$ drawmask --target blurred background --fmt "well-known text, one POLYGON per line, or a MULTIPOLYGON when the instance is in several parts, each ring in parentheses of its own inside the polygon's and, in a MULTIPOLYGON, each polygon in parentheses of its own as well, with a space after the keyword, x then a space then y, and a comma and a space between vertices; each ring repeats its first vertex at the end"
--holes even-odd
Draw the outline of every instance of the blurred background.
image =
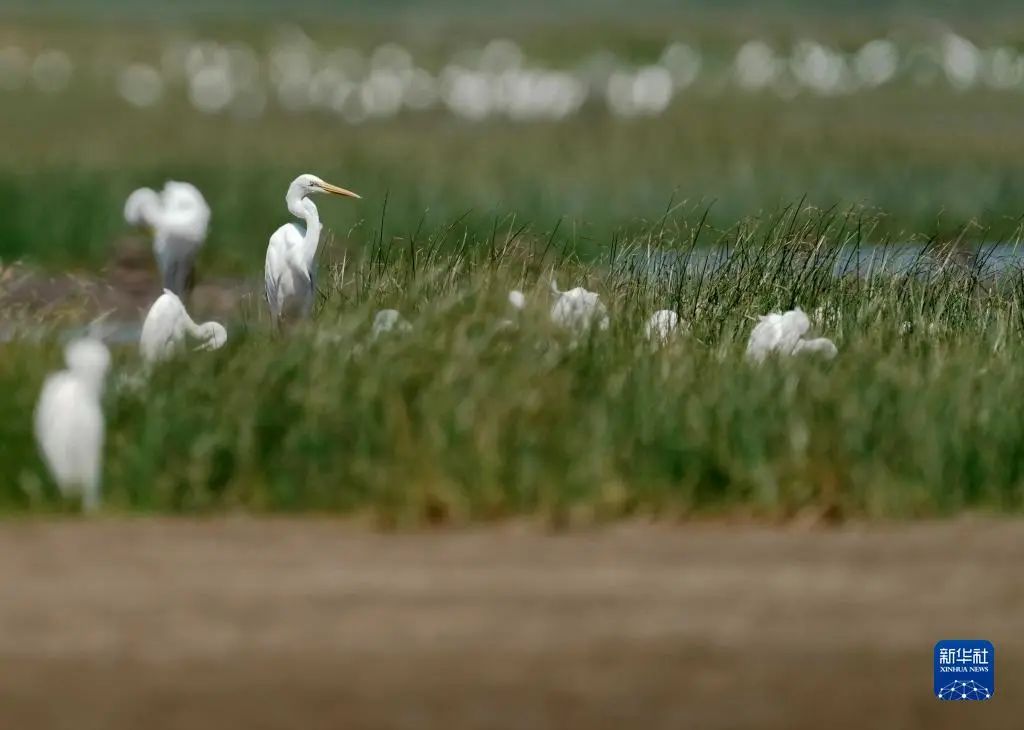
POLYGON ((120 209, 129 190, 173 178, 192 180, 204 191, 215 213, 203 264, 231 274, 258 272, 267 235, 285 218, 282 193, 295 174, 308 170, 365 194, 366 206, 326 206, 325 222, 341 238, 357 242, 384 223, 388 235, 405 236, 454 222, 485 233, 511 215, 539 231, 572 224, 573 242, 583 253, 606 246, 615 232, 655 222, 668 210, 722 227, 796 203, 881 214, 877 238, 954 237, 972 219, 984 226, 970 234, 987 241, 1014 227, 1024 195, 1024 24, 1024 14, 1012 0, 687 0, 526 0, 522 2, 321 0, 4 0, 0 15, 0 256, 55 267, 102 265, 125 231, 120 209))

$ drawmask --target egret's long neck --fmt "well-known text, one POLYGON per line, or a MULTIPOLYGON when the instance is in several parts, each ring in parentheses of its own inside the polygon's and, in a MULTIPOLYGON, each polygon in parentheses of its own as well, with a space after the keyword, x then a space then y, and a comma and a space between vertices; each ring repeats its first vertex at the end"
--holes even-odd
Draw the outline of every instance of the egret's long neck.
POLYGON ((322 228, 317 208, 310 198, 288 195, 287 202, 289 211, 295 216, 304 220, 306 227, 301 254, 303 263, 307 268, 311 267, 316 255, 322 228))

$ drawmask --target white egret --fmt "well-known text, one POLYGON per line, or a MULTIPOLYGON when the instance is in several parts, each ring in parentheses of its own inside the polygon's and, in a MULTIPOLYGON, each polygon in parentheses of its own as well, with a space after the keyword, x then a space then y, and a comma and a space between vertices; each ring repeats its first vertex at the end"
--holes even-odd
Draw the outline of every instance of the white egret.
POLYGON ((522 311, 526 305, 526 299, 524 294, 518 290, 511 290, 508 295, 509 304, 517 311, 522 311))
POLYGON ((95 510, 100 504, 100 486, 105 424, 100 400, 111 357, 105 345, 97 339, 86 337, 72 342, 64 349, 67 369, 51 375, 46 379, 36 408, 34 422, 36 440, 51 475, 65 497, 81 495, 85 511, 95 510))
POLYGON ((227 332, 221 324, 213 321, 198 325, 191 319, 179 297, 170 290, 165 290, 150 308, 143 325, 140 340, 140 352, 144 361, 149 365, 168 359, 183 346, 187 334, 202 342, 197 349, 204 350, 213 350, 225 345, 227 338, 227 332))
POLYGON ((597 293, 578 287, 563 292, 558 289, 556 281, 552 280, 551 287, 552 291, 558 298, 552 307, 550 314, 553 323, 577 335, 583 334, 592 327, 596 327, 601 330, 607 330, 609 326, 609 319, 605 305, 601 302, 597 293))
POLYGON ((394 309, 385 309, 377 312, 374 318, 371 334, 371 339, 376 340, 381 336, 390 332, 398 332, 398 333, 411 331, 412 325, 401 316, 400 312, 394 309))
POLYGON ((194 185, 184 182, 168 181, 160 194, 149 188, 138 189, 129 196, 125 204, 124 215, 127 222, 133 225, 146 225, 154 232, 154 250, 164 289, 169 289, 182 297, 191 285, 194 261, 206 238, 210 217, 210 209, 202 194, 194 185))
POLYGON ((316 206, 308 196, 313 194, 324 193, 360 199, 356 193, 325 182, 315 175, 302 174, 291 183, 285 198, 289 212, 304 221, 304 225, 292 222, 281 226, 270 238, 265 261, 265 276, 266 296, 274 322, 279 322, 282 317, 295 316, 306 318, 311 313, 315 289, 315 258, 322 228, 316 206))
POLYGON ((677 331, 679 324, 679 318, 676 312, 671 310, 660 310, 653 313, 646 324, 645 329, 645 337, 653 344, 658 346, 667 344, 677 331))
POLYGON ((832 341, 826 338, 804 339, 810 327, 810 322, 806 314, 800 308, 781 313, 773 313, 760 317, 749 338, 746 353, 747 358, 752 362, 761 363, 771 354, 787 356, 807 352, 820 354, 828 359, 834 358, 838 350, 832 341))

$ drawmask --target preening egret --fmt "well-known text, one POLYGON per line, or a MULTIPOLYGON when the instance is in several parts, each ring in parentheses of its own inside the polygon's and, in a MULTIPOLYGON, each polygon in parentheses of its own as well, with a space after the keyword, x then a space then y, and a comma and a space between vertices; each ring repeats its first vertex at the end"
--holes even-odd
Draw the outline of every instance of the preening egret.
POLYGON ((605 305, 601 302, 597 293, 588 291, 580 286, 564 292, 559 290, 556 282, 552 280, 551 287, 552 291, 558 298, 552 307, 550 314, 552 322, 576 335, 582 335, 591 328, 596 327, 601 330, 607 330, 609 326, 609 319, 605 305))
POLYGON ((281 318, 294 316, 305 318, 311 313, 315 289, 315 258, 322 228, 316 206, 308 196, 323 193, 360 199, 356 193, 325 182, 315 175, 302 174, 291 183, 285 198, 289 212, 304 221, 304 225, 292 222, 281 226, 270 238, 265 261, 265 276, 266 296, 274 322, 279 322, 281 318))
POLYGON ((163 288, 182 296, 191 285, 194 261, 199 250, 205 241, 210 218, 210 209, 200 191, 190 183, 168 181, 160 194, 149 188, 138 189, 129 196, 125 204, 124 215, 127 222, 134 225, 147 225, 154 233, 154 251, 161 275, 163 288))
POLYGON ((676 312, 669 310, 660 310, 653 313, 649 319, 645 327, 645 336, 652 344, 659 345, 667 344, 675 333, 679 325, 679 318, 676 312))
POLYGON ((786 356, 807 352, 818 353, 829 359, 834 358, 837 353, 836 345, 826 338, 802 339, 810 327, 810 322, 806 314, 801 309, 797 308, 782 314, 773 313, 760 317, 759 322, 754 328, 748 341, 746 356, 751 362, 762 363, 771 353, 786 356))
POLYGON ((64 349, 67 369, 51 375, 45 381, 35 412, 35 436, 45 462, 54 480, 65 497, 81 495, 85 511, 95 510, 99 505, 105 423, 100 400, 110 361, 109 350, 98 340, 86 337, 72 342, 64 349))
POLYGON ((406 320, 401 315, 397 310, 391 309, 385 309, 377 312, 374 318, 371 334, 371 339, 375 340, 386 333, 393 332, 406 332, 412 330, 412 325, 406 320))
POLYGON ((197 349, 208 350, 216 349, 226 344, 227 336, 225 328, 217 322, 209 322, 198 325, 191 319, 179 297, 169 290, 165 290, 150 308, 143 325, 140 340, 140 352, 143 359, 148 365, 168 359, 183 346, 187 334, 202 342, 197 349))

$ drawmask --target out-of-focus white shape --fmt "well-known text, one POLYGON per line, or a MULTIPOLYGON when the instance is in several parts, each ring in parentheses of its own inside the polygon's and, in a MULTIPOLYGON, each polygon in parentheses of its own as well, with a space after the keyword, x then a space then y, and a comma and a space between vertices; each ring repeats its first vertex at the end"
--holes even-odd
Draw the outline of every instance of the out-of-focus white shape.
POLYGON ((228 68, 224 65, 210 65, 202 68, 189 77, 188 99, 196 109, 205 113, 216 113, 225 109, 232 101, 234 94, 234 85, 228 68))
POLYGON ((262 71, 260 58, 254 50, 244 43, 234 42, 225 47, 226 62, 233 80, 236 85, 242 86, 258 84, 261 79, 262 71))
POLYGON ((411 71, 414 66, 411 54, 403 47, 394 43, 388 43, 377 47, 370 58, 371 72, 388 72, 392 74, 404 75, 411 71))
POLYGON ((515 42, 505 39, 496 39, 489 42, 481 52, 478 62, 479 69, 487 73, 495 75, 518 69, 523 65, 523 53, 521 49, 515 42))
POLYGON ((677 90, 681 90, 689 87, 698 79, 702 66, 702 57, 699 51, 684 43, 678 42, 670 45, 663 51, 660 60, 660 65, 668 71, 677 90))
POLYGON ((752 40, 744 44, 737 53, 734 64, 737 83, 742 88, 748 90, 759 90, 769 87, 775 82, 780 70, 781 62, 777 57, 774 50, 764 42, 757 40, 752 40))
POLYGON ((945 34, 942 43, 942 64, 948 80, 955 89, 962 90, 969 89, 977 83, 981 68, 981 55, 976 46, 968 40, 953 33, 945 34))
POLYGON ((1005 46, 993 49, 983 54, 983 73, 985 82, 991 87, 998 90, 1008 90, 1024 85, 1024 57, 1020 56, 1014 49, 1005 46))
POLYGON ((492 113, 494 106, 491 78, 486 74, 456 65, 450 65, 441 72, 441 92, 445 105, 455 114, 471 121, 481 121, 492 113))
POLYGON ((27 53, 17 46, 0 47, 0 90, 9 91, 17 90, 23 87, 28 77, 30 61, 27 53))
POLYGON ((597 293, 578 287, 563 292, 558 289, 557 284, 553 279, 551 286, 552 292, 558 297, 551 309, 550 316, 553 323, 577 336, 585 334, 594 327, 603 331, 608 329, 610 323, 605 305, 601 302, 597 293))
POLYGON ((41 91, 48 94, 58 93, 64 90, 69 84, 73 71, 73 65, 69 56, 62 51, 50 49, 42 52, 37 56, 32 65, 32 80, 36 87, 41 91))
POLYGON ((133 225, 145 225, 154 232, 154 252, 161 274, 163 287, 182 296, 186 289, 196 255, 205 241, 210 217, 210 209, 200 191, 192 184, 185 182, 168 181, 160 194, 148 188, 142 188, 135 191, 126 200, 124 214, 126 221, 133 225))
POLYGON ((524 309, 526 305, 526 299, 524 293, 518 290, 511 290, 508 295, 509 304, 515 309, 520 311, 524 309))
POLYGON ((659 345, 667 344, 676 332, 679 325, 679 318, 676 312, 671 310, 660 310, 653 313, 646 324, 644 332, 645 336, 652 344, 659 345))
POLYGON ((773 313, 760 317, 759 323, 755 326, 748 341, 746 356, 749 361, 759 364, 772 355, 788 356, 805 352, 819 353, 829 359, 835 357, 837 350, 832 342, 824 337, 811 340, 802 339, 811 326, 807 314, 798 308, 784 313, 773 313))
POLYGON ((510 118, 521 121, 544 119, 562 119, 577 111, 586 99, 586 89, 582 82, 571 74, 564 72, 523 69, 503 73, 498 79, 494 89, 494 106, 504 111, 510 118))
POLYGON ((331 107, 336 89, 340 86, 349 90, 352 85, 342 70, 332 66, 326 66, 314 73, 309 82, 307 94, 310 102, 314 105, 324 107, 331 107))
POLYGON ((877 87, 891 80, 895 75, 899 67, 900 58, 898 49, 895 43, 887 39, 876 39, 867 43, 856 53, 853 63, 854 70, 861 84, 870 87, 877 87))
POLYGON ((221 324, 213 321, 198 325, 191 319, 179 297, 166 288, 163 293, 152 305, 144 321, 140 338, 140 353, 147 366, 169 359, 182 349, 187 334, 201 341, 198 350, 214 350, 223 346, 227 340, 227 332, 221 324))
POLYGON ((424 69, 414 68, 406 79, 403 97, 403 102, 411 110, 423 110, 431 108, 438 102, 438 86, 433 76, 424 69))
POLYGON ((845 85, 848 81, 846 77, 848 71, 844 57, 815 41, 799 41, 794 48, 790 63, 791 70, 795 78, 804 86, 820 94, 827 95, 835 94, 846 90, 845 85))
POLYGON ((336 69, 345 75, 345 77, 353 81, 363 80, 367 73, 367 60, 358 50, 346 47, 340 47, 327 54, 324 58, 324 65, 336 69))
POLYGON ((376 340, 380 337, 388 333, 403 333, 411 331, 412 325, 401 316, 400 312, 394 309, 385 309, 377 312, 373 321, 371 333, 371 339, 376 340))
POLYGON ((83 510, 92 511, 99 507, 105 422, 100 401, 110 361, 110 353, 101 341, 91 338, 83 338, 70 343, 65 349, 66 370, 50 375, 44 383, 34 415, 34 428, 36 440, 49 471, 65 497, 82 496, 83 510))
POLYGON ((151 107, 159 103, 163 95, 164 89, 163 79, 157 69, 147 64, 139 63, 132 63, 121 70, 117 78, 117 89, 121 97, 131 105, 141 108, 151 107))
POLYGON ((403 83, 401 77, 396 72, 375 68, 359 88, 360 101, 367 114, 372 117, 392 117, 400 111, 403 101, 403 83))
POLYGON ((613 74, 608 83, 607 96, 609 107, 616 116, 626 117, 645 115, 653 115, 663 112, 671 102, 673 94, 673 85, 672 78, 668 71, 660 66, 648 66, 638 70, 635 74, 620 72, 613 74))

